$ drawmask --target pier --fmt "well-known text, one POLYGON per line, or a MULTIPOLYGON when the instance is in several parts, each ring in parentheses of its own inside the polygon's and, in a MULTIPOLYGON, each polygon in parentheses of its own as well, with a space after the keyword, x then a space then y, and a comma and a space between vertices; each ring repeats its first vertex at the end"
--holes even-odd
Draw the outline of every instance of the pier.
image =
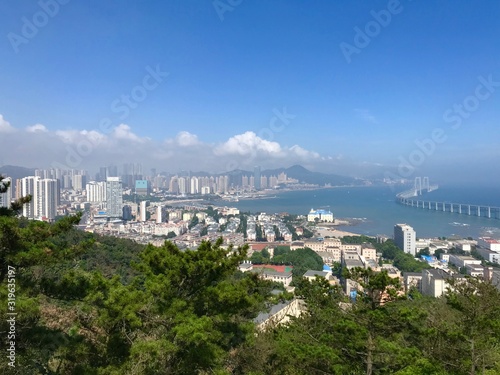
POLYGON ((433 211, 437 211, 461 214, 464 215, 481 217, 493 219, 500 219, 500 207, 449 202, 439 201, 431 201, 417 198, 422 195, 422 192, 429 192, 438 189, 438 185, 429 185, 428 177, 424 177, 423 180, 418 176, 415 180, 414 188, 397 194, 396 201, 401 204, 412 207, 433 211))

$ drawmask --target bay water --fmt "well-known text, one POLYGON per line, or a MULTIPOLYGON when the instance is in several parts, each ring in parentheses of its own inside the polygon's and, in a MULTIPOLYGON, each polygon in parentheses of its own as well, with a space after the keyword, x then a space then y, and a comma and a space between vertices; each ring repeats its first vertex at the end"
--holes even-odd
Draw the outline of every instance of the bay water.
MULTIPOLYGON (((488 236, 500 238, 500 219, 471 216, 462 214, 438 211, 406 206, 396 203, 395 197, 398 192, 407 189, 382 186, 375 187, 348 187, 317 189, 318 190, 273 192, 267 198, 248 200, 228 203, 242 211, 274 213, 287 212, 292 214, 307 215, 311 208, 331 210, 336 218, 356 218, 356 225, 344 226, 338 226, 338 229, 371 236, 382 235, 392 236, 394 224, 405 223, 411 225, 417 233, 417 238, 432 237, 451 237, 456 236, 462 238, 471 237, 488 236)), ((500 207, 500 198, 499 189, 494 187, 478 187, 444 186, 434 191, 425 193, 417 198, 429 201, 441 201, 466 204, 486 205, 500 207)))

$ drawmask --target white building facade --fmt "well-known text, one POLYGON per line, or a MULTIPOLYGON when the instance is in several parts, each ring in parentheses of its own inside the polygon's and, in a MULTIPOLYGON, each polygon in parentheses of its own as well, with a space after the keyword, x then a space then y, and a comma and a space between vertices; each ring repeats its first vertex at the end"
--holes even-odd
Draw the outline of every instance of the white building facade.
POLYGON ((401 250, 414 256, 416 255, 416 233, 414 229, 410 226, 406 224, 396 224, 394 227, 394 239, 395 243, 401 250))

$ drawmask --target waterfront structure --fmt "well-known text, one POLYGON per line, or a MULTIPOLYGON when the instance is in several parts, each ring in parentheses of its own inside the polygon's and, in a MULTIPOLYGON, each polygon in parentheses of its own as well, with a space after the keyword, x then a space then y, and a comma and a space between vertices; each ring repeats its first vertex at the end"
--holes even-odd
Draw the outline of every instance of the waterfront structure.
POLYGON ((321 222, 334 222, 334 217, 332 212, 328 210, 317 210, 311 209, 307 217, 308 222, 313 222, 317 219, 321 222))
POLYGON ((414 256, 416 255, 416 233, 414 229, 410 226, 406 224, 396 224, 394 227, 394 239, 395 243, 401 250, 414 256))
POLYGON ((122 182, 120 177, 107 177, 106 184, 106 213, 108 217, 113 218, 122 218, 123 212, 123 191, 122 182))

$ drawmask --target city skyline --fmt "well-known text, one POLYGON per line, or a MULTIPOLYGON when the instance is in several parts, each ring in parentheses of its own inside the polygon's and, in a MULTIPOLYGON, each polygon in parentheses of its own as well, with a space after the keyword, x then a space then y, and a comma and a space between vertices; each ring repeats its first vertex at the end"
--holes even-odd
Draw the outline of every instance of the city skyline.
POLYGON ((3 3, 0 9, 8 18, 0 27, 2 34, 0 93, 0 164, 87 169, 128 159, 162 170, 204 170, 221 173, 240 168, 252 171, 257 164, 266 169, 300 164, 310 169, 359 177, 387 172, 409 179, 421 174, 459 182, 469 179, 499 184, 496 142, 500 79, 498 63, 500 51, 495 47, 500 6, 493 2, 474 4, 459 0, 450 8, 442 4, 404 1, 334 4, 325 2, 312 5, 300 2, 243 3, 216 7, 220 2, 177 2, 122 5, 116 2, 80 4, 53 0, 34 2, 3 3))

